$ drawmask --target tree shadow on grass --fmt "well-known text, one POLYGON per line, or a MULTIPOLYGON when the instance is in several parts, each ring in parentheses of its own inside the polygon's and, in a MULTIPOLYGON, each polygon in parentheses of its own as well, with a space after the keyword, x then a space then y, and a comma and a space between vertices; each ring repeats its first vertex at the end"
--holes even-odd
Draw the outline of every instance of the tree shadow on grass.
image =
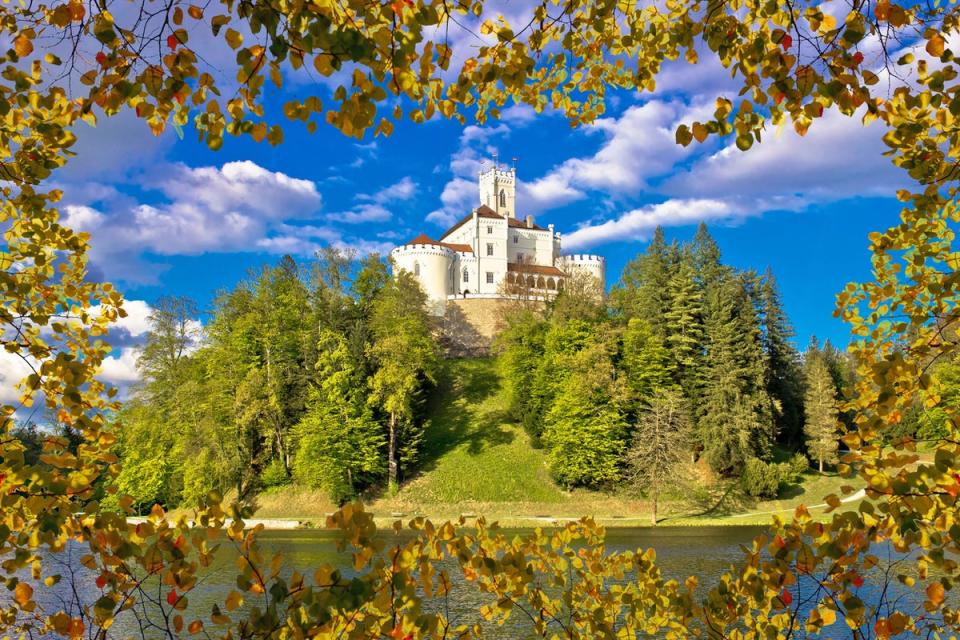
POLYGON ((690 511, 673 514, 661 519, 661 523, 673 520, 701 517, 723 517, 740 513, 749 505, 743 494, 739 489, 736 482, 728 482, 722 491, 694 491, 687 499, 690 511))
POLYGON ((433 469, 441 458, 454 449, 465 446, 469 455, 477 455, 492 446, 511 443, 515 437, 515 432, 504 427, 509 419, 505 411, 500 409, 486 409, 482 405, 504 391, 491 360, 446 360, 430 408, 430 423, 425 430, 421 462, 421 472, 433 469))

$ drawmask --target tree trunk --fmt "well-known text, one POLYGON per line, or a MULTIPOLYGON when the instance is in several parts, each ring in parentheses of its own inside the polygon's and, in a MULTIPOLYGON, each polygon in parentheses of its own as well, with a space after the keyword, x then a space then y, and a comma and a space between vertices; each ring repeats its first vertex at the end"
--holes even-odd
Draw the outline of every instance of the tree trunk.
POLYGON ((658 518, 658 493, 655 491, 651 493, 651 509, 652 507, 651 522, 652 526, 657 526, 658 518))
POLYGON ((824 464, 823 457, 819 457, 819 473, 822 475, 824 471, 824 464))
POLYGON ((388 456, 388 491, 391 495, 395 493, 398 487, 398 463, 396 457, 397 448, 396 435, 396 415, 391 412, 389 427, 388 456))

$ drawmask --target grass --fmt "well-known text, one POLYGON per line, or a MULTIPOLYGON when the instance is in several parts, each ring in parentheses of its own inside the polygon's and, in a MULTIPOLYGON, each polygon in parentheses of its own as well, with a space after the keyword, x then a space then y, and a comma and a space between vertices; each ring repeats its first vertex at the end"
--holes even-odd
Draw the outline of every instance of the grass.
MULTIPOLYGON (((492 359, 459 359, 446 361, 429 414, 419 472, 405 482, 395 496, 371 496, 366 505, 383 525, 397 518, 423 514, 437 520, 479 515, 507 526, 532 526, 589 515, 609 526, 644 526, 649 524, 649 503, 644 499, 585 490, 565 491, 550 479, 544 452, 532 446, 529 435, 507 415, 508 394, 503 388, 492 359)), ((817 505, 849 481, 832 474, 820 475, 810 470, 800 484, 786 489, 777 500, 759 501, 745 497, 733 482, 716 482, 660 505, 661 524, 694 526, 768 524, 773 512, 788 516, 799 504, 817 505)), ((336 509, 324 493, 288 485, 257 496, 257 517, 322 522, 326 514, 336 509)), ((824 508, 814 508, 814 515, 824 513, 824 508)))

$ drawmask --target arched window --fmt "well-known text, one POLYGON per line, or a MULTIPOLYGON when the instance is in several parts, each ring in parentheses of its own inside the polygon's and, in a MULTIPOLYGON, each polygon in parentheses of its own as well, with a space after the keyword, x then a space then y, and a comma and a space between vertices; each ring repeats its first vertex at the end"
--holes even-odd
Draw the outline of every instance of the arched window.
POLYGON ((501 190, 500 195, 500 206, 505 208, 506 204, 506 195, 505 190, 501 190))
POLYGON ((464 283, 468 283, 469 281, 469 272, 466 266, 463 270, 462 278, 462 282, 464 283))
POLYGON ((414 266, 414 275, 419 277, 420 273, 420 267, 419 262, 415 261, 414 266))

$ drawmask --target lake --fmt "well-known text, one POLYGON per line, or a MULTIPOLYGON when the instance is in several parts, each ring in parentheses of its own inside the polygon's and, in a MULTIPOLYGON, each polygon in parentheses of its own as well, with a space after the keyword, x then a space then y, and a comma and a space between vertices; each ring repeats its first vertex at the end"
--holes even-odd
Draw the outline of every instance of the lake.
MULTIPOLYGON (((730 566, 739 562, 743 555, 739 545, 749 545, 754 537, 764 531, 764 527, 732 527, 688 527, 620 528, 607 530, 606 545, 609 552, 655 548, 657 553, 657 563, 666 577, 681 580, 695 574, 700 580, 699 594, 703 595, 730 566)), ((309 577, 318 565, 326 563, 342 567, 345 574, 352 574, 350 551, 340 554, 335 546, 338 534, 324 530, 304 530, 264 531, 260 537, 268 561, 273 552, 282 552, 288 567, 295 567, 309 577)), ((190 594, 190 606, 184 617, 188 621, 198 618, 208 621, 211 607, 215 602, 222 602, 235 585, 235 551, 226 543, 213 566, 204 571, 202 584, 190 594)), ((481 604, 489 602, 489 597, 479 593, 473 585, 467 584, 454 589, 449 602, 449 615, 454 624, 480 621, 478 610, 481 604)), ((487 637, 502 639, 526 638, 529 627, 521 615, 516 614, 503 627, 487 626, 487 637)), ((135 620, 128 612, 118 617, 110 635, 117 638, 141 634, 135 620)), ((86 600, 92 602, 100 595, 92 576, 80 567, 75 583, 86 600)), ((59 608, 58 599, 64 595, 65 583, 50 590, 38 586, 37 600, 43 604, 59 608)), ((869 602, 873 587, 869 578, 860 595, 869 602)), ((520 529, 504 529, 504 534, 525 533, 520 529)), ((396 539, 391 532, 385 532, 383 536, 396 539)), ((67 557, 60 556, 57 561, 68 561, 67 557)))

